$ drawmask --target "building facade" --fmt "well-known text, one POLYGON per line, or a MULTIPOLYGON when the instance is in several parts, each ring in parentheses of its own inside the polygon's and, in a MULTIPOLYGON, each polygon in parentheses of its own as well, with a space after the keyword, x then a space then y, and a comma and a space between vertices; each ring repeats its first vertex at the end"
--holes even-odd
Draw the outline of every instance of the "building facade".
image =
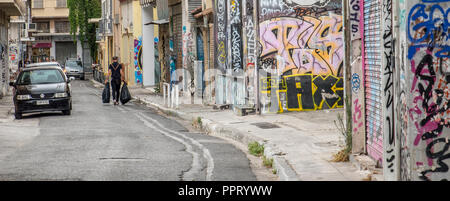
POLYGON ((135 0, 120 0, 120 44, 119 49, 120 53, 118 56, 120 57, 120 61, 123 65, 125 74, 125 79, 129 85, 143 85, 142 68, 142 55, 138 55, 142 53, 142 22, 141 9, 139 1, 135 0))
POLYGON ((81 41, 77 38, 75 42, 73 36, 70 34, 69 11, 67 7, 67 0, 45 1, 47 0, 34 0, 32 3, 32 23, 36 23, 36 31, 32 35, 35 39, 31 46, 31 53, 30 58, 32 62, 36 62, 56 59, 55 60, 64 65, 66 59, 71 58, 75 58, 85 61, 82 63, 89 63, 90 59, 89 49, 86 47, 85 51, 83 51, 83 47, 81 41))
POLYGON ((135 62, 136 76, 140 75, 142 80, 143 86, 156 86, 160 87, 161 74, 164 64, 160 66, 160 59, 159 55, 164 55, 164 53, 160 54, 158 48, 158 44, 164 44, 165 38, 161 41, 159 35, 160 26, 168 32, 167 25, 169 20, 168 17, 168 1, 162 1, 157 4, 157 0, 145 1, 141 0, 140 2, 142 17, 142 35, 135 42, 135 62))
POLYGON ((162 88, 163 84, 178 85, 187 104, 209 104, 253 107, 261 113, 275 113, 342 108, 351 112, 348 118, 351 124, 352 152, 356 154, 366 154, 381 166, 386 180, 448 180, 450 119, 449 84, 450 79, 449 58, 449 26, 448 17, 449 1, 418 0, 402 1, 380 0, 357 0, 353 1, 329 0, 140 0, 141 19, 136 19, 138 5, 132 1, 120 1, 122 20, 117 22, 127 25, 141 23, 141 33, 113 30, 114 10, 110 3, 114 0, 103 0, 105 12, 102 18, 105 30, 102 41, 102 55, 105 61, 120 53, 128 65, 134 62, 133 68, 128 68, 128 75, 134 74, 135 83, 162 88), (117 33, 121 33, 119 47, 114 41, 117 33), (134 52, 128 51, 132 40, 134 52))
POLYGON ((99 28, 97 32, 97 42, 99 45, 98 57, 99 63, 104 73, 108 72, 108 67, 111 62, 113 56, 119 56, 119 62, 124 66, 125 80, 131 86, 135 85, 142 86, 146 83, 143 82, 143 50, 142 46, 143 34, 142 12, 140 2, 136 0, 101 0, 102 10, 102 17, 98 20, 99 28))
POLYGON ((446 180, 450 179, 448 158, 450 154, 448 139, 450 135, 450 116, 449 87, 450 75, 449 64, 448 11, 450 5, 449 1, 429 1, 421 0, 401 1, 379 0, 361 0, 353 1, 348 5, 349 15, 349 27, 351 31, 351 46, 352 54, 350 63, 352 96, 353 149, 354 153, 366 153, 382 165, 385 180, 446 180))
MULTIPOLYGON (((9 30, 11 26, 10 21, 10 16, 20 16, 24 15, 26 11, 24 2, 20 0, 0 0, 0 98, 2 98, 7 92, 9 88, 10 74, 10 66, 9 62, 10 52, 13 52, 14 48, 10 50, 10 44, 16 44, 18 41, 10 41, 9 34, 9 30)), ((12 45, 11 48, 17 47, 12 45)))

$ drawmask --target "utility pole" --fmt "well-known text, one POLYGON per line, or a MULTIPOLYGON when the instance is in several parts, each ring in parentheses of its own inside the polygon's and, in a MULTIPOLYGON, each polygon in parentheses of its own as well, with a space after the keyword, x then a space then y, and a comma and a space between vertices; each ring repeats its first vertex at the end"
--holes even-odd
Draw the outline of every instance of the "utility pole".
MULTIPOLYGON (((256 56, 256 60, 254 65, 255 71, 254 69, 255 74, 254 83, 255 87, 255 91, 256 99, 255 98, 256 104, 256 114, 261 115, 260 97, 259 90, 259 73, 258 60, 259 46, 256 46, 255 49, 256 56)), ((259 41, 259 13, 260 7, 259 0, 253 0, 254 13, 255 27, 256 35, 255 33, 256 41, 259 41)))
POLYGON ((351 102, 352 98, 351 85, 351 64, 350 57, 351 37, 349 19, 349 1, 347 0, 342 0, 343 12, 344 38, 344 51, 345 49, 343 63, 344 70, 343 74, 344 84, 344 117, 346 120, 347 130, 352 130, 351 105, 352 104, 347 104, 349 100, 351 102), (350 110, 350 112, 346 111, 350 110), (347 107, 350 106, 350 108, 347 107))

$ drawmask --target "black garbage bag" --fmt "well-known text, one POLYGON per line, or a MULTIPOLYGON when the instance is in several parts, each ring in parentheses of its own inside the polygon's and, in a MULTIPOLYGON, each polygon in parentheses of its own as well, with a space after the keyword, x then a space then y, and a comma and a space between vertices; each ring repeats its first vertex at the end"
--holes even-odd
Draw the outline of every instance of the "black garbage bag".
POLYGON ((105 85, 102 95, 102 99, 103 103, 110 103, 110 85, 108 81, 105 85))
POLYGON ((131 95, 128 89, 127 84, 125 81, 124 84, 122 86, 120 94, 120 102, 123 104, 125 104, 131 100, 131 95))

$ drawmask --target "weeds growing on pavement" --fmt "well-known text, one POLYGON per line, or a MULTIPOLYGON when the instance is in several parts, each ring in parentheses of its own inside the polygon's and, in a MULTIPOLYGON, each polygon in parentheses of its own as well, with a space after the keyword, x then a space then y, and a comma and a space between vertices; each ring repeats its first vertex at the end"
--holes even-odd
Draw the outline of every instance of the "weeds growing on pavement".
POLYGON ((263 165, 268 168, 272 168, 273 164, 273 158, 268 158, 265 156, 263 156, 263 165))
MULTIPOLYGON (((349 156, 351 152, 352 148, 352 128, 351 121, 347 120, 345 125, 344 123, 344 119, 342 115, 338 114, 337 118, 338 118, 337 122, 336 119, 334 122, 336 126, 340 133, 344 136, 345 142, 345 147, 333 156, 333 162, 344 162, 349 161, 349 156)), ((348 97, 345 98, 346 109, 346 113, 347 117, 351 117, 352 113, 351 112, 351 106, 349 102, 348 97)))
POLYGON ((202 129, 202 121, 201 117, 196 117, 198 118, 194 119, 193 120, 192 126, 199 129, 202 129))
POLYGON ((255 141, 256 142, 252 142, 248 144, 249 153, 255 156, 259 157, 263 155, 264 151, 264 145, 260 145, 259 143, 255 141))

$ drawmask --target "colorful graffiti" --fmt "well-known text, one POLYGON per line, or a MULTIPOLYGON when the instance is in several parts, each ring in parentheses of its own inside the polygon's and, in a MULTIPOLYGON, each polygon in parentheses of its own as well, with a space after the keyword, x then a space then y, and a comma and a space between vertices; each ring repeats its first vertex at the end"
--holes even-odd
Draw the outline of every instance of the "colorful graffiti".
POLYGON ((353 118, 353 132, 357 132, 363 127, 362 116, 363 118, 362 107, 361 103, 359 103, 359 99, 356 98, 354 102, 353 103, 354 107, 353 118))
POLYGON ((365 112, 366 116, 365 120, 366 126, 366 148, 368 155, 376 161, 378 165, 383 165, 383 156, 384 152, 383 147, 383 123, 385 118, 383 112, 383 106, 384 99, 383 88, 383 70, 382 61, 384 54, 382 50, 383 46, 383 29, 381 12, 382 10, 382 6, 379 0, 364 0, 363 5, 361 6, 363 13, 361 16, 362 21, 361 30, 365 33, 361 33, 363 48, 362 62, 364 70, 363 76, 364 80, 364 86, 365 112))
POLYGON ((268 69, 277 69, 280 75, 287 71, 291 70, 293 74, 302 74, 306 73, 319 74, 330 74, 338 76, 342 68, 343 52, 342 17, 337 15, 323 16, 319 18, 306 17, 300 19, 289 17, 276 18, 269 21, 262 22, 260 25, 260 42, 262 46, 262 52, 260 56, 264 62, 263 68, 268 69), (267 62, 267 60, 272 61, 274 62, 267 62))
POLYGON ((360 16, 363 16, 363 0, 349 0, 348 4, 350 29, 351 33, 350 38, 350 50, 351 48, 350 56, 351 76, 350 83, 351 81, 352 99, 352 129, 353 127, 352 136, 352 153, 356 154, 365 152, 365 117, 364 84, 363 51, 363 43, 364 37, 363 18, 360 16))
POLYGON ((450 179, 448 159, 450 158, 450 144, 448 143, 450 123, 449 113, 450 115, 449 86, 448 62, 450 49, 449 42, 449 24, 448 19, 449 7, 447 1, 428 1, 422 0, 417 3, 409 10, 407 28, 407 35, 409 42, 407 57, 410 63, 411 71, 413 78, 411 85, 410 94, 412 94, 412 103, 409 112, 409 117, 412 122, 416 135, 413 140, 413 147, 419 151, 418 156, 414 156, 416 168, 419 172, 419 179, 424 180, 446 180, 450 179))
POLYGON ((283 112, 284 109, 291 111, 315 110, 319 109, 338 108, 343 107, 343 79, 332 75, 294 74, 296 75, 287 75, 280 78, 265 77, 260 79, 260 84, 261 92, 275 98, 277 104, 272 104, 268 112, 283 112), (274 91, 277 95, 271 95, 274 91))
POLYGON ((134 40, 134 57, 135 75, 135 83, 140 84, 142 83, 143 76, 142 74, 143 70, 142 59, 142 37, 138 37, 140 38, 134 40))
POLYGON ((262 50, 259 52, 258 65, 268 76, 263 76, 263 80, 269 79, 271 83, 277 82, 284 83, 275 90, 271 87, 270 91, 261 86, 261 91, 265 96, 261 99, 266 99, 263 103, 263 107, 268 107, 267 111, 272 112, 311 110, 343 107, 342 76, 343 56, 344 52, 343 45, 343 23, 339 8, 335 3, 339 1, 303 1, 261 0, 260 7, 259 42, 262 50))

